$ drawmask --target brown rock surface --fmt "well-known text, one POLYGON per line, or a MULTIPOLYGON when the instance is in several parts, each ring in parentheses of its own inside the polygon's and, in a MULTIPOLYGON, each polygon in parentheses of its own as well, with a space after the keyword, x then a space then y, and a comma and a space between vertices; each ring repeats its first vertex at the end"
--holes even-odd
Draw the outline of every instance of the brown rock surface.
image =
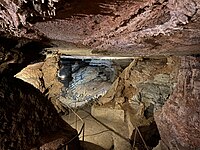
POLYGON ((38 35, 44 34, 43 35, 49 38, 78 44, 77 46, 84 45, 93 49, 93 53, 105 55, 121 55, 119 56, 142 55, 179 54, 189 54, 198 53, 199 41, 199 23, 200 25, 199 14, 200 2, 197 0, 144 0, 140 1, 122 0, 97 0, 93 1, 87 0, 80 1, 76 0, 72 1, 58 1, 48 0, 43 2, 34 0, 27 4, 25 0, 21 0, 17 1, 13 0, 2 0, 0 4, 2 8, 0 11, 0 16, 2 24, 2 32, 10 32, 16 36, 25 36, 33 39, 38 35), (52 15, 46 15, 50 13, 52 15), (187 41, 186 43, 181 41, 187 41))
POLYGON ((160 101, 161 99, 160 104, 165 101, 170 93, 171 93, 173 85, 176 83, 176 76, 178 69, 177 71, 179 64, 179 59, 175 57, 154 57, 150 58, 147 58, 135 59, 119 76, 113 84, 111 88, 106 94, 106 95, 99 99, 99 104, 113 103, 115 105, 121 105, 126 102, 130 102, 134 101, 141 102, 145 103, 147 108, 149 103, 151 103, 155 104, 160 101), (161 97, 157 97, 160 92, 161 97))
POLYGON ((52 98, 53 101, 55 101, 56 97, 59 95, 61 87, 62 87, 62 85, 59 81, 58 83, 57 74, 57 72, 59 69, 58 63, 59 59, 58 57, 47 57, 44 61, 44 63, 41 68, 42 74, 43 72, 43 78, 44 86, 47 90, 48 89, 49 98, 52 98))
POLYGON ((119 76, 113 84, 111 88, 104 96, 100 98, 98 102, 101 106, 92 106, 92 114, 102 118, 104 117, 112 118, 119 118, 125 122, 126 122, 129 132, 129 138, 131 138, 133 131, 136 127, 143 126, 148 126, 153 120, 153 116, 155 111, 161 107, 162 107, 165 102, 173 90, 175 83, 176 85, 177 79, 178 70, 180 63, 180 59, 177 57, 152 57, 146 58, 135 59, 119 76), (109 109, 116 113, 114 113, 110 113, 111 117, 105 112, 109 109), (97 113, 100 109, 103 113, 97 113), (121 111, 124 113, 117 113, 121 111))
POLYGON ((23 69, 18 73, 15 76, 15 77, 20 79, 26 82, 31 84, 36 88, 40 90, 42 92, 44 92, 45 88, 45 87, 41 81, 40 79, 43 79, 43 74, 41 70, 42 65, 44 64, 43 62, 39 62, 39 63, 29 65, 23 69))
POLYGON ((58 65, 58 57, 48 57, 43 61, 45 62, 41 62, 29 65, 23 69, 18 73, 14 76, 16 77, 23 80, 23 81, 28 82, 28 83, 33 85, 34 87, 38 89, 43 93, 47 95, 48 95, 48 97, 54 105, 58 112, 63 111, 65 112, 65 109, 63 108, 58 100, 59 95, 60 97, 60 92, 62 85, 63 87, 62 83, 59 82, 57 78, 57 72, 59 68, 58 65))
POLYGON ((75 2, 70 4, 63 10, 58 10, 57 15, 58 19, 52 21, 38 22, 33 26, 49 38, 86 45, 93 49, 92 53, 104 55, 118 55, 122 56, 143 55, 180 54, 179 51, 184 52, 184 54, 198 53, 198 48, 199 44, 198 40, 199 34, 199 10, 200 6, 198 0, 188 0, 180 1, 176 0, 162 1, 155 0, 133 1, 106 1, 102 2, 99 0, 93 1, 83 0, 79 5, 75 2), (69 14, 65 19, 58 17, 62 14, 69 14), (97 9, 94 11, 91 6, 97 9), (83 4, 87 2, 87 6, 83 4), (187 41, 187 43, 181 42, 183 41, 187 41), (191 41, 191 38, 196 39, 191 41), (98 10, 99 7, 103 9, 98 10), (75 9, 77 11, 71 11, 75 9), (71 19, 70 16, 74 16, 71 19), (169 36, 171 36, 170 41, 169 36))
MULTIPOLYGON (((47 144, 57 140, 57 147, 67 142, 74 137, 78 132, 60 118, 55 109, 48 99, 43 96, 39 91, 32 86, 18 79, 10 77, 11 78, 1 77, 0 84, 0 120, 0 149, 5 150, 12 149, 19 150, 30 149, 36 147, 46 147, 46 149, 51 149, 51 144, 47 144), (60 138, 60 142, 58 141, 60 138)), ((78 149, 78 139, 75 139, 70 145, 71 149, 78 149)))
POLYGON ((200 114, 199 116, 200 110, 200 101, 199 103, 200 97, 200 60, 199 56, 195 57, 190 56, 186 56, 181 58, 181 66, 179 72, 178 78, 178 82, 172 94, 169 99, 163 107, 160 114, 159 112, 155 117, 163 143, 170 149, 177 149, 187 150, 196 149, 200 148, 199 144, 200 142, 200 130, 199 132, 200 124, 200 114))

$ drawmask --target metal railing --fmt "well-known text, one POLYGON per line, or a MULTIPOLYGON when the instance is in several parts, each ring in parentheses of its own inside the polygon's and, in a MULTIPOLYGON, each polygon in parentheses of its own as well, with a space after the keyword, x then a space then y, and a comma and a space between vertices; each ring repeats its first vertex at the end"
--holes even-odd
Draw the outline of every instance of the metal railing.
POLYGON ((138 127, 135 127, 135 133, 133 143, 132 149, 133 148, 134 150, 136 142, 136 137, 137 133, 138 133, 146 149, 146 150, 150 150, 149 149, 140 131, 138 127))
POLYGON ((75 129, 77 130, 77 125, 78 119, 80 120, 82 124, 80 130, 79 132, 78 130, 78 133, 71 139, 66 143, 59 147, 57 150, 68 150, 68 147, 70 144, 71 143, 78 138, 79 138, 79 137, 82 133, 82 141, 84 141, 85 126, 85 122, 83 120, 71 107, 66 104, 64 104, 62 103, 63 106, 69 109, 69 111, 71 111, 75 116, 75 129))

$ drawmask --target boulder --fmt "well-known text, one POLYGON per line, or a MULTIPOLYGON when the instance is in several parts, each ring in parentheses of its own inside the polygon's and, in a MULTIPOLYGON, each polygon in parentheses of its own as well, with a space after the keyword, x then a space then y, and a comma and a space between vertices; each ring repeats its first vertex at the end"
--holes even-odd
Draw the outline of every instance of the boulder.
MULTIPOLYGON (((55 149, 69 141, 77 135, 77 131, 61 119, 52 104, 47 98, 43 96, 41 92, 33 87, 33 86, 18 79, 10 77, 11 78, 1 77, 0 82, 0 105, 1 107, 0 112, 1 116, 0 121, 0 131, 1 135, 0 140, 0 149, 4 150, 11 149, 20 150, 44 147, 47 149, 52 149, 50 145, 54 143, 55 149)), ((69 144, 69 149, 79 149, 79 141, 77 137, 71 142, 69 144)))

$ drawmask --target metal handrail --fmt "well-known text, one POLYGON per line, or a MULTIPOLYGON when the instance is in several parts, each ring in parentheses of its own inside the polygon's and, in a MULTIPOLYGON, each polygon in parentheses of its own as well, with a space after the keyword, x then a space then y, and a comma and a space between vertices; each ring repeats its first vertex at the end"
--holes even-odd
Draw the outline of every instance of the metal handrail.
POLYGON ((144 145, 147 150, 149 150, 147 145, 138 127, 135 127, 135 130, 134 141, 132 149, 133 148, 135 147, 136 137, 137 132, 138 133, 140 137, 141 138, 144 145))
POLYGON ((75 113, 76 119, 76 123, 77 121, 77 117, 81 120, 82 124, 80 131, 77 133, 79 134, 77 134, 71 139, 66 143, 57 149, 58 150, 68 150, 68 145, 74 140, 81 135, 82 132, 82 141, 84 141, 84 137, 85 127, 85 123, 81 117, 69 106, 66 104, 62 103, 62 104, 64 107, 68 107, 68 110, 69 108, 74 115, 75 113))

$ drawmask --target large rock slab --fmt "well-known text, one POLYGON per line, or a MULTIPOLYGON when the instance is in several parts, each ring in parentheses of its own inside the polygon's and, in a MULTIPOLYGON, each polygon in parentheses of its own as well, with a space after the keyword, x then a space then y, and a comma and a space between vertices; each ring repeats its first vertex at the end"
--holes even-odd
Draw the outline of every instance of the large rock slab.
POLYGON ((42 62, 31 64, 22 69, 20 72, 15 75, 15 77, 20 79, 32 85, 36 88, 40 90, 42 93, 46 94, 51 101, 54 105, 58 112, 62 112, 61 111, 65 112, 65 110, 62 106, 58 100, 58 96, 59 97, 62 85, 63 84, 59 82, 57 78, 57 72, 59 68, 58 65, 58 57, 48 57, 43 61, 45 62, 42 62))
POLYGON ((112 122, 124 122, 125 120, 125 114, 124 110, 120 109, 116 109, 105 107, 96 107, 94 104, 91 109, 91 113, 94 117, 101 118, 106 118, 108 120, 112 120, 112 122))

